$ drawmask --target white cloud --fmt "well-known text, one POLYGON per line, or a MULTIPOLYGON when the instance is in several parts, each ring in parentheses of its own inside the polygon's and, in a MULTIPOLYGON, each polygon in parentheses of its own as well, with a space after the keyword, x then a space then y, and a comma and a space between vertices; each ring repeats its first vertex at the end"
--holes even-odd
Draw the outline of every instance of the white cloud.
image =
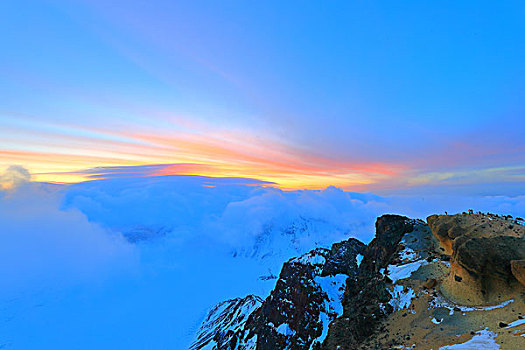
POLYGON ((243 185, 236 181, 189 176, 166 176, 100 180, 67 186, 53 186, 21 181, 13 190, 0 192, 0 305, 3 310, 0 327, 0 347, 7 341, 16 349, 50 346, 54 348, 103 348, 125 346, 130 349, 153 348, 183 348, 187 345, 207 308, 224 299, 254 293, 264 296, 275 281, 262 281, 258 277, 269 273, 278 274, 282 261, 318 246, 327 246, 352 235, 366 242, 373 237, 375 216, 391 212, 422 218, 437 212, 456 212, 471 209, 525 216, 525 197, 402 196, 382 197, 371 194, 353 193, 331 187, 321 191, 283 191, 273 188, 243 185), (133 244, 124 240, 120 234, 128 235, 138 232, 162 232, 166 235, 133 244), (17 302, 7 297, 18 291, 17 302), (47 290, 42 296, 38 290, 47 290), (56 337, 66 333, 69 337, 56 337))
POLYGON ((28 170, 21 166, 17 165, 11 165, 5 170, 3 174, 0 175, 0 189, 13 189, 21 185, 30 181, 31 176, 28 170))
POLYGON ((52 288, 82 282, 90 283, 104 277, 108 273, 124 268, 134 260, 134 247, 129 244, 117 233, 110 234, 98 225, 88 221, 84 214, 77 210, 60 210, 61 194, 53 188, 34 183, 19 184, 18 187, 0 197, 0 276, 0 288, 3 294, 26 288, 45 286, 52 288))

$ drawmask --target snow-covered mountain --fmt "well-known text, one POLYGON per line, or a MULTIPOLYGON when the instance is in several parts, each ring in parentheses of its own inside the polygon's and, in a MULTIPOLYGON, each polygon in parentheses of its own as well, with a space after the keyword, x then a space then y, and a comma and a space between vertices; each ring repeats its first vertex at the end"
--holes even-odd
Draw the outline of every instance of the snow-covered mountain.
POLYGON ((521 197, 472 199, 414 198, 391 198, 348 192, 333 187, 318 191, 283 191, 246 179, 219 179, 190 176, 167 176, 143 178, 108 179, 70 185, 20 184, 16 189, 0 193, 0 309, 0 345, 14 349, 29 349, 37 347, 92 349, 124 346, 129 349, 160 348, 185 349, 190 345, 208 311, 222 301, 253 295, 266 300, 276 285, 283 263, 317 249, 330 249, 332 244, 354 237, 366 243, 373 238, 375 217, 385 212, 407 212, 419 217, 439 211, 443 207, 465 207, 465 202, 478 203, 479 208, 503 208, 512 214, 523 212, 525 200, 521 197))
POLYGON ((368 246, 354 239, 334 244, 331 249, 317 249, 286 262, 270 295, 263 301, 252 295, 245 298, 219 304, 202 323, 191 349, 227 350, 404 349, 525 349, 525 323, 522 319, 525 312, 525 227, 521 225, 522 220, 488 214, 461 214, 453 215, 430 216, 427 223, 394 215, 381 216, 376 223, 376 236, 368 246), (216 317, 217 309, 221 310, 220 317, 216 317))

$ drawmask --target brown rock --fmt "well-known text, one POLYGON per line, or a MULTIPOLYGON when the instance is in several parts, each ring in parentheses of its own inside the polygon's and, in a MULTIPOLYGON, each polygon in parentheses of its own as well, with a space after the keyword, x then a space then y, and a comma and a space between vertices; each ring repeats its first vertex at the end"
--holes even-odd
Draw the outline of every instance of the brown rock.
POLYGON ((525 238, 525 226, 517 225, 509 229, 508 221, 501 218, 491 217, 481 214, 472 214, 468 215, 458 214, 456 215, 432 215, 427 218, 427 222, 433 233, 439 240, 446 253, 452 256, 453 250, 453 244, 458 240, 463 241, 468 238, 481 237, 488 237, 505 236, 521 238, 525 238))
POLYGON ((513 260, 509 263, 511 263, 511 270, 514 277, 523 285, 525 285, 525 260, 513 260))
MULTIPOLYGON (((509 222, 500 217, 481 214, 460 215, 433 215, 426 219, 435 237, 439 239, 441 245, 451 257, 451 275, 442 282, 442 291, 450 298, 458 302, 480 305, 494 301, 500 296, 511 292, 516 284, 514 280, 522 278, 521 283, 525 285, 524 273, 520 271, 520 267, 518 263, 515 268, 516 272, 511 271, 511 260, 525 260, 525 226, 516 225, 509 229, 509 222)), ((521 271, 525 270, 521 264, 521 271)))
POLYGON ((525 239, 506 236, 486 237, 466 239, 464 242, 455 242, 454 247, 454 255, 456 262, 473 275, 481 277, 482 279, 489 278, 498 278, 504 280, 512 280, 512 274, 510 261, 525 259, 525 239))
POLYGON ((431 289, 435 287, 437 283, 436 279, 435 279, 431 278, 433 279, 429 279, 423 284, 423 288, 427 289, 431 289))

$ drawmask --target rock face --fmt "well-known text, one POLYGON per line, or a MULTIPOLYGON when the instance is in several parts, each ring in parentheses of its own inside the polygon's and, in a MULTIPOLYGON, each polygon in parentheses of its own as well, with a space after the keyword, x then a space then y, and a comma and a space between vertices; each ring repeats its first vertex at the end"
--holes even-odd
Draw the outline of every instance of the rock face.
POLYGON ((427 218, 427 222, 433 233, 440 241, 447 254, 451 255, 453 251, 453 243, 459 238, 458 243, 462 242, 466 238, 503 236, 523 238, 525 235, 525 227, 507 219, 509 218, 486 214, 458 214, 456 215, 432 215, 427 218))
POLYGON ((454 249, 453 256, 456 262, 473 275, 478 276, 484 280, 491 278, 496 278, 505 280, 509 280, 513 278, 510 261, 515 260, 525 259, 525 239, 505 236, 489 237, 473 238, 463 240, 453 245, 454 249))
POLYGON ((397 248, 400 241, 405 234, 412 231, 414 225, 413 220, 408 219, 407 217, 395 215, 383 215, 377 219, 375 224, 376 230, 376 235, 375 237, 368 246, 360 268, 360 275, 373 271, 379 271, 380 268, 384 268, 389 262, 397 248))
POLYGON ((448 349, 450 345, 461 343, 467 348, 485 337, 484 342, 494 348, 509 349, 525 349, 525 228, 520 222, 493 215, 466 214, 462 215, 436 215, 428 218, 428 223, 395 215, 384 215, 376 220, 376 236, 368 246, 354 239, 334 244, 330 249, 319 248, 285 263, 273 290, 265 300, 253 296, 230 300, 220 304, 212 310, 203 324, 191 349, 242 350, 281 350, 420 349, 448 349), (355 259, 362 254, 361 265, 355 259))
POLYGON ((498 295, 511 293, 517 279, 511 269, 511 261, 525 259, 525 227, 521 226, 505 217, 501 217, 493 215, 467 214, 459 214, 454 216, 436 215, 430 216, 427 220, 432 232, 440 241, 446 253, 451 255, 452 272, 449 278, 443 286, 443 291, 449 297, 459 302, 468 303, 475 305, 493 302, 498 295))
POLYGON ((265 350, 284 349, 309 349, 311 345, 320 344, 324 338, 329 322, 340 314, 340 300, 338 300, 344 289, 346 279, 350 276, 354 276, 358 270, 356 258, 358 254, 363 254, 366 246, 355 238, 343 242, 334 244, 330 250, 322 249, 317 249, 298 258, 292 259, 284 264, 275 288, 247 324, 247 328, 257 335, 258 342, 257 349, 265 350))
MULTIPOLYGON (((364 253, 366 246, 355 238, 335 244, 329 249, 319 248, 301 256, 290 260, 284 264, 274 290, 232 335, 232 327, 220 326, 229 332, 222 331, 214 336, 214 343, 211 349, 266 349, 270 350, 285 349, 314 349, 319 347, 327 334, 329 322, 342 313, 341 298, 344 291, 346 279, 357 274, 358 269, 356 256, 364 253)), ((217 318, 210 314, 200 329, 213 328, 208 320, 217 318)), ((193 350, 202 349, 206 344, 202 342, 194 345, 193 350)))
POLYGON ((521 284, 525 286, 525 260, 512 260, 511 263, 511 270, 514 276, 521 284))
POLYGON ((190 350, 207 348, 226 349, 231 349, 235 348, 235 336, 238 331, 242 329, 252 312, 262 305, 263 299, 253 295, 249 295, 244 298, 238 298, 225 301, 220 303, 211 310, 200 328, 195 341, 190 347, 190 350))
POLYGON ((347 284, 343 300, 343 315, 333 322, 330 326, 330 332, 322 347, 326 349, 355 349, 363 340, 376 331, 377 324, 394 310, 388 302, 393 298, 387 289, 385 277, 378 271, 388 265, 397 249, 399 243, 404 235, 413 230, 413 222, 405 217, 394 215, 384 215, 376 220, 376 236, 367 248, 358 273, 352 282, 347 284))

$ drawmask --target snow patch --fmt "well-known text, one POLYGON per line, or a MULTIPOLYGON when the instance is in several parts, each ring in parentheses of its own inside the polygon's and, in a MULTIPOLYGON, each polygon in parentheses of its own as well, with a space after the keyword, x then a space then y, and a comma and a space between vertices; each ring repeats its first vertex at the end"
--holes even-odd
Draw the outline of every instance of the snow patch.
POLYGON ((326 259, 324 256, 317 252, 312 252, 314 253, 308 253, 296 258, 292 259, 291 262, 304 264, 305 265, 323 265, 326 263, 326 259))
POLYGON ((464 306, 455 304, 448 301, 440 295, 436 296, 430 303, 430 308, 436 308, 441 307, 446 308, 452 311, 456 308, 463 312, 478 311, 488 311, 504 307, 515 301, 512 299, 505 301, 500 304, 491 306, 464 306))
POLYGON ((364 257, 362 254, 357 254, 356 257, 356 262, 358 267, 359 267, 364 257))
POLYGON ((518 319, 518 320, 511 323, 506 327, 504 328, 513 328, 523 324, 525 324, 525 319, 518 319))
POLYGON ((395 311, 407 308, 410 306, 412 300, 415 296, 415 291, 410 288, 405 287, 401 285, 394 285, 393 288, 388 290, 392 297, 392 298, 388 303, 393 307, 395 311))
POLYGON ((439 324, 444 320, 442 319, 438 320, 434 317, 435 318, 432 318, 431 322, 437 325, 438 324, 439 324))
MULTIPOLYGON (((406 260, 410 261, 414 261, 417 260, 419 256, 417 254, 414 250, 408 247, 406 247, 398 254, 400 255, 400 259, 406 261, 406 260)), ((404 238, 401 242, 403 244, 405 244, 404 238)))
POLYGON ((296 334, 296 331, 290 328, 290 327, 287 323, 283 323, 276 328, 276 331, 281 334, 287 336, 292 336, 296 334))
POLYGON ((312 341, 312 346, 316 341, 322 343, 325 339, 328 333, 328 328, 329 324, 335 317, 339 317, 343 313, 342 298, 346 284, 347 275, 343 274, 339 274, 334 276, 327 276, 323 277, 317 276, 313 279, 325 293, 329 300, 325 300, 324 309, 328 310, 329 314, 325 312, 320 312, 319 321, 322 325, 323 329, 322 334, 317 338, 312 341))
POLYGON ((380 272, 385 275, 389 277, 394 283, 399 280, 407 278, 411 276, 413 272, 417 271, 421 267, 428 264, 427 260, 422 259, 407 264, 399 265, 390 265, 385 269, 381 269, 380 272))
POLYGON ((501 349, 500 345, 495 342, 497 334, 491 331, 485 329, 478 332, 473 338, 468 341, 464 343, 447 346, 441 347, 440 346, 439 350, 488 350, 501 349))

